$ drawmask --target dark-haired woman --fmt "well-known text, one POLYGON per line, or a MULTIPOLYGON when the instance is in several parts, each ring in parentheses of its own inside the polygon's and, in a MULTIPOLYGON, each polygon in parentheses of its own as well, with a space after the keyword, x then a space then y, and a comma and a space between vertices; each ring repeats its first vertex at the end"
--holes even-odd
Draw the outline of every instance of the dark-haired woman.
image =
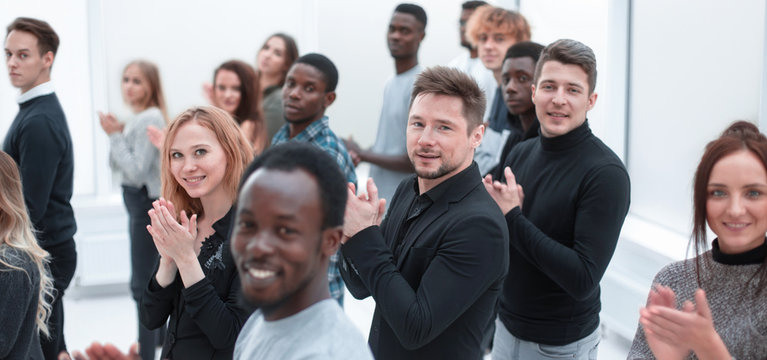
POLYGON ((767 283, 767 246, 764 241, 767 230, 767 139, 752 123, 738 122, 729 127, 720 138, 708 144, 695 175, 694 186, 694 226, 692 240, 698 254, 695 258, 666 265, 656 276, 646 306, 640 310, 640 323, 628 359, 767 359, 767 295, 763 292, 767 283), (717 235, 708 251, 703 252, 708 246, 706 235, 706 225, 717 235))

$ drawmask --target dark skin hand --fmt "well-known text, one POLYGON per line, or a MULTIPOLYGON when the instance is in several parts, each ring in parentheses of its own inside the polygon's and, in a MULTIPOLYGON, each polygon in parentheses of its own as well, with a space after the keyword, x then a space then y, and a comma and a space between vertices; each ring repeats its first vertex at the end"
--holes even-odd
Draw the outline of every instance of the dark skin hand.
POLYGON ((351 137, 343 140, 348 151, 356 167, 361 162, 367 162, 389 170, 410 173, 414 172, 413 166, 407 154, 395 155, 388 155, 375 153, 369 150, 363 150, 351 137))

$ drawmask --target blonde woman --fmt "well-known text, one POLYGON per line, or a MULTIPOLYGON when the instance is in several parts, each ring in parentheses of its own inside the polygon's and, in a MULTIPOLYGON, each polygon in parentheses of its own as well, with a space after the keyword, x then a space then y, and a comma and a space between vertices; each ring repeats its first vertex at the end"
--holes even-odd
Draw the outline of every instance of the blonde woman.
MULTIPOLYGON (((110 138, 110 167, 121 174, 124 203, 128 212, 129 222, 128 228, 131 247, 131 292, 137 305, 152 274, 152 270, 157 258, 157 252, 151 237, 145 227, 151 222, 147 213, 152 207, 152 202, 160 196, 160 157, 158 149, 151 144, 147 131, 148 126, 164 127, 166 122, 166 108, 158 68, 152 63, 142 60, 136 60, 126 66, 122 74, 121 87, 124 102, 130 107, 134 115, 124 123, 118 122, 114 115, 99 113, 101 127, 110 138)), ((138 339, 143 360, 154 360, 154 350, 163 330, 151 331, 139 324, 138 329, 138 339)))
POLYGON ((253 158, 253 148, 230 115, 219 108, 207 106, 189 109, 177 117, 169 127, 162 149, 162 198, 154 203, 150 211, 151 225, 147 227, 161 256, 157 268, 142 297, 140 309, 140 320, 147 328, 157 329, 168 321, 168 330, 161 357, 173 359, 231 359, 236 338, 247 316, 247 312, 238 305, 240 282, 231 255, 228 236, 233 220, 233 205, 243 171, 253 158))
POLYGON ((0 359, 42 359, 43 355, 39 339, 40 334, 47 337, 49 333, 47 323, 51 307, 49 301, 52 297, 52 280, 46 268, 49 254, 39 246, 35 237, 25 204, 17 165, 9 155, 0 150, 0 339, 0 359))

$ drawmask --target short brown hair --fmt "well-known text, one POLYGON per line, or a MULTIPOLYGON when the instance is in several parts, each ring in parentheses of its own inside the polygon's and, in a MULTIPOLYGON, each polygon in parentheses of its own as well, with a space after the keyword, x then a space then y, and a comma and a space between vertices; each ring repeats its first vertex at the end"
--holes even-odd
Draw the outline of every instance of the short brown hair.
POLYGON ((410 108, 416 97, 422 93, 452 96, 458 97, 462 100, 463 108, 463 114, 467 122, 467 129, 469 132, 478 126, 482 124, 486 103, 485 95, 473 78, 459 70, 450 67, 442 66, 435 66, 424 70, 418 75, 414 84, 410 102, 410 108))
POLYGON ((181 126, 189 122, 195 122, 213 132, 226 155, 226 174, 221 184, 226 190, 233 203, 236 198, 240 179, 246 167, 254 158, 253 148, 233 118, 225 111, 213 106, 192 107, 179 115, 169 126, 162 150, 161 168, 162 196, 174 203, 177 212, 183 210, 190 216, 195 213, 199 217, 203 217, 203 209, 200 199, 190 197, 182 186, 176 181, 171 169, 171 155, 170 148, 181 126))
POLYGON ((587 75, 589 88, 588 95, 592 94, 595 90, 597 74, 596 60, 595 55, 591 48, 584 44, 578 41, 569 39, 560 39, 550 44, 544 48, 537 63, 534 76, 534 82, 537 86, 539 80, 542 68, 545 63, 549 61, 556 61, 565 64, 570 64, 579 66, 587 75))
POLYGON ((6 38, 10 33, 12 31, 21 31, 29 33, 35 36, 38 41, 38 49, 41 56, 51 51, 55 57, 59 44, 59 37, 49 24, 44 21, 32 18, 18 17, 7 27, 6 38))
POLYGON ((530 27, 525 17, 516 11, 508 10, 490 5, 485 5, 477 8, 468 21, 466 27, 466 37, 476 48, 480 32, 486 29, 496 29, 509 34, 518 42, 529 41, 531 37, 531 32, 530 27))

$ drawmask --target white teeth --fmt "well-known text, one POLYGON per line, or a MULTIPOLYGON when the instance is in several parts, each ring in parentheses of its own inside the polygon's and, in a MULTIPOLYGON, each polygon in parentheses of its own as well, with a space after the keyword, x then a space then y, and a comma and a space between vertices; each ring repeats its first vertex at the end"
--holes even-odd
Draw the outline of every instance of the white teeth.
POLYGON ((186 181, 190 183, 195 183, 200 181, 205 177, 203 176, 199 176, 197 177, 190 177, 186 178, 186 181))
POLYGON ((749 224, 741 223, 725 223, 726 226, 733 228, 743 228, 747 226, 749 224))
POLYGON ((251 276, 258 279, 263 279, 271 277, 275 275, 274 271, 267 270, 263 270, 251 268, 248 271, 251 276))

